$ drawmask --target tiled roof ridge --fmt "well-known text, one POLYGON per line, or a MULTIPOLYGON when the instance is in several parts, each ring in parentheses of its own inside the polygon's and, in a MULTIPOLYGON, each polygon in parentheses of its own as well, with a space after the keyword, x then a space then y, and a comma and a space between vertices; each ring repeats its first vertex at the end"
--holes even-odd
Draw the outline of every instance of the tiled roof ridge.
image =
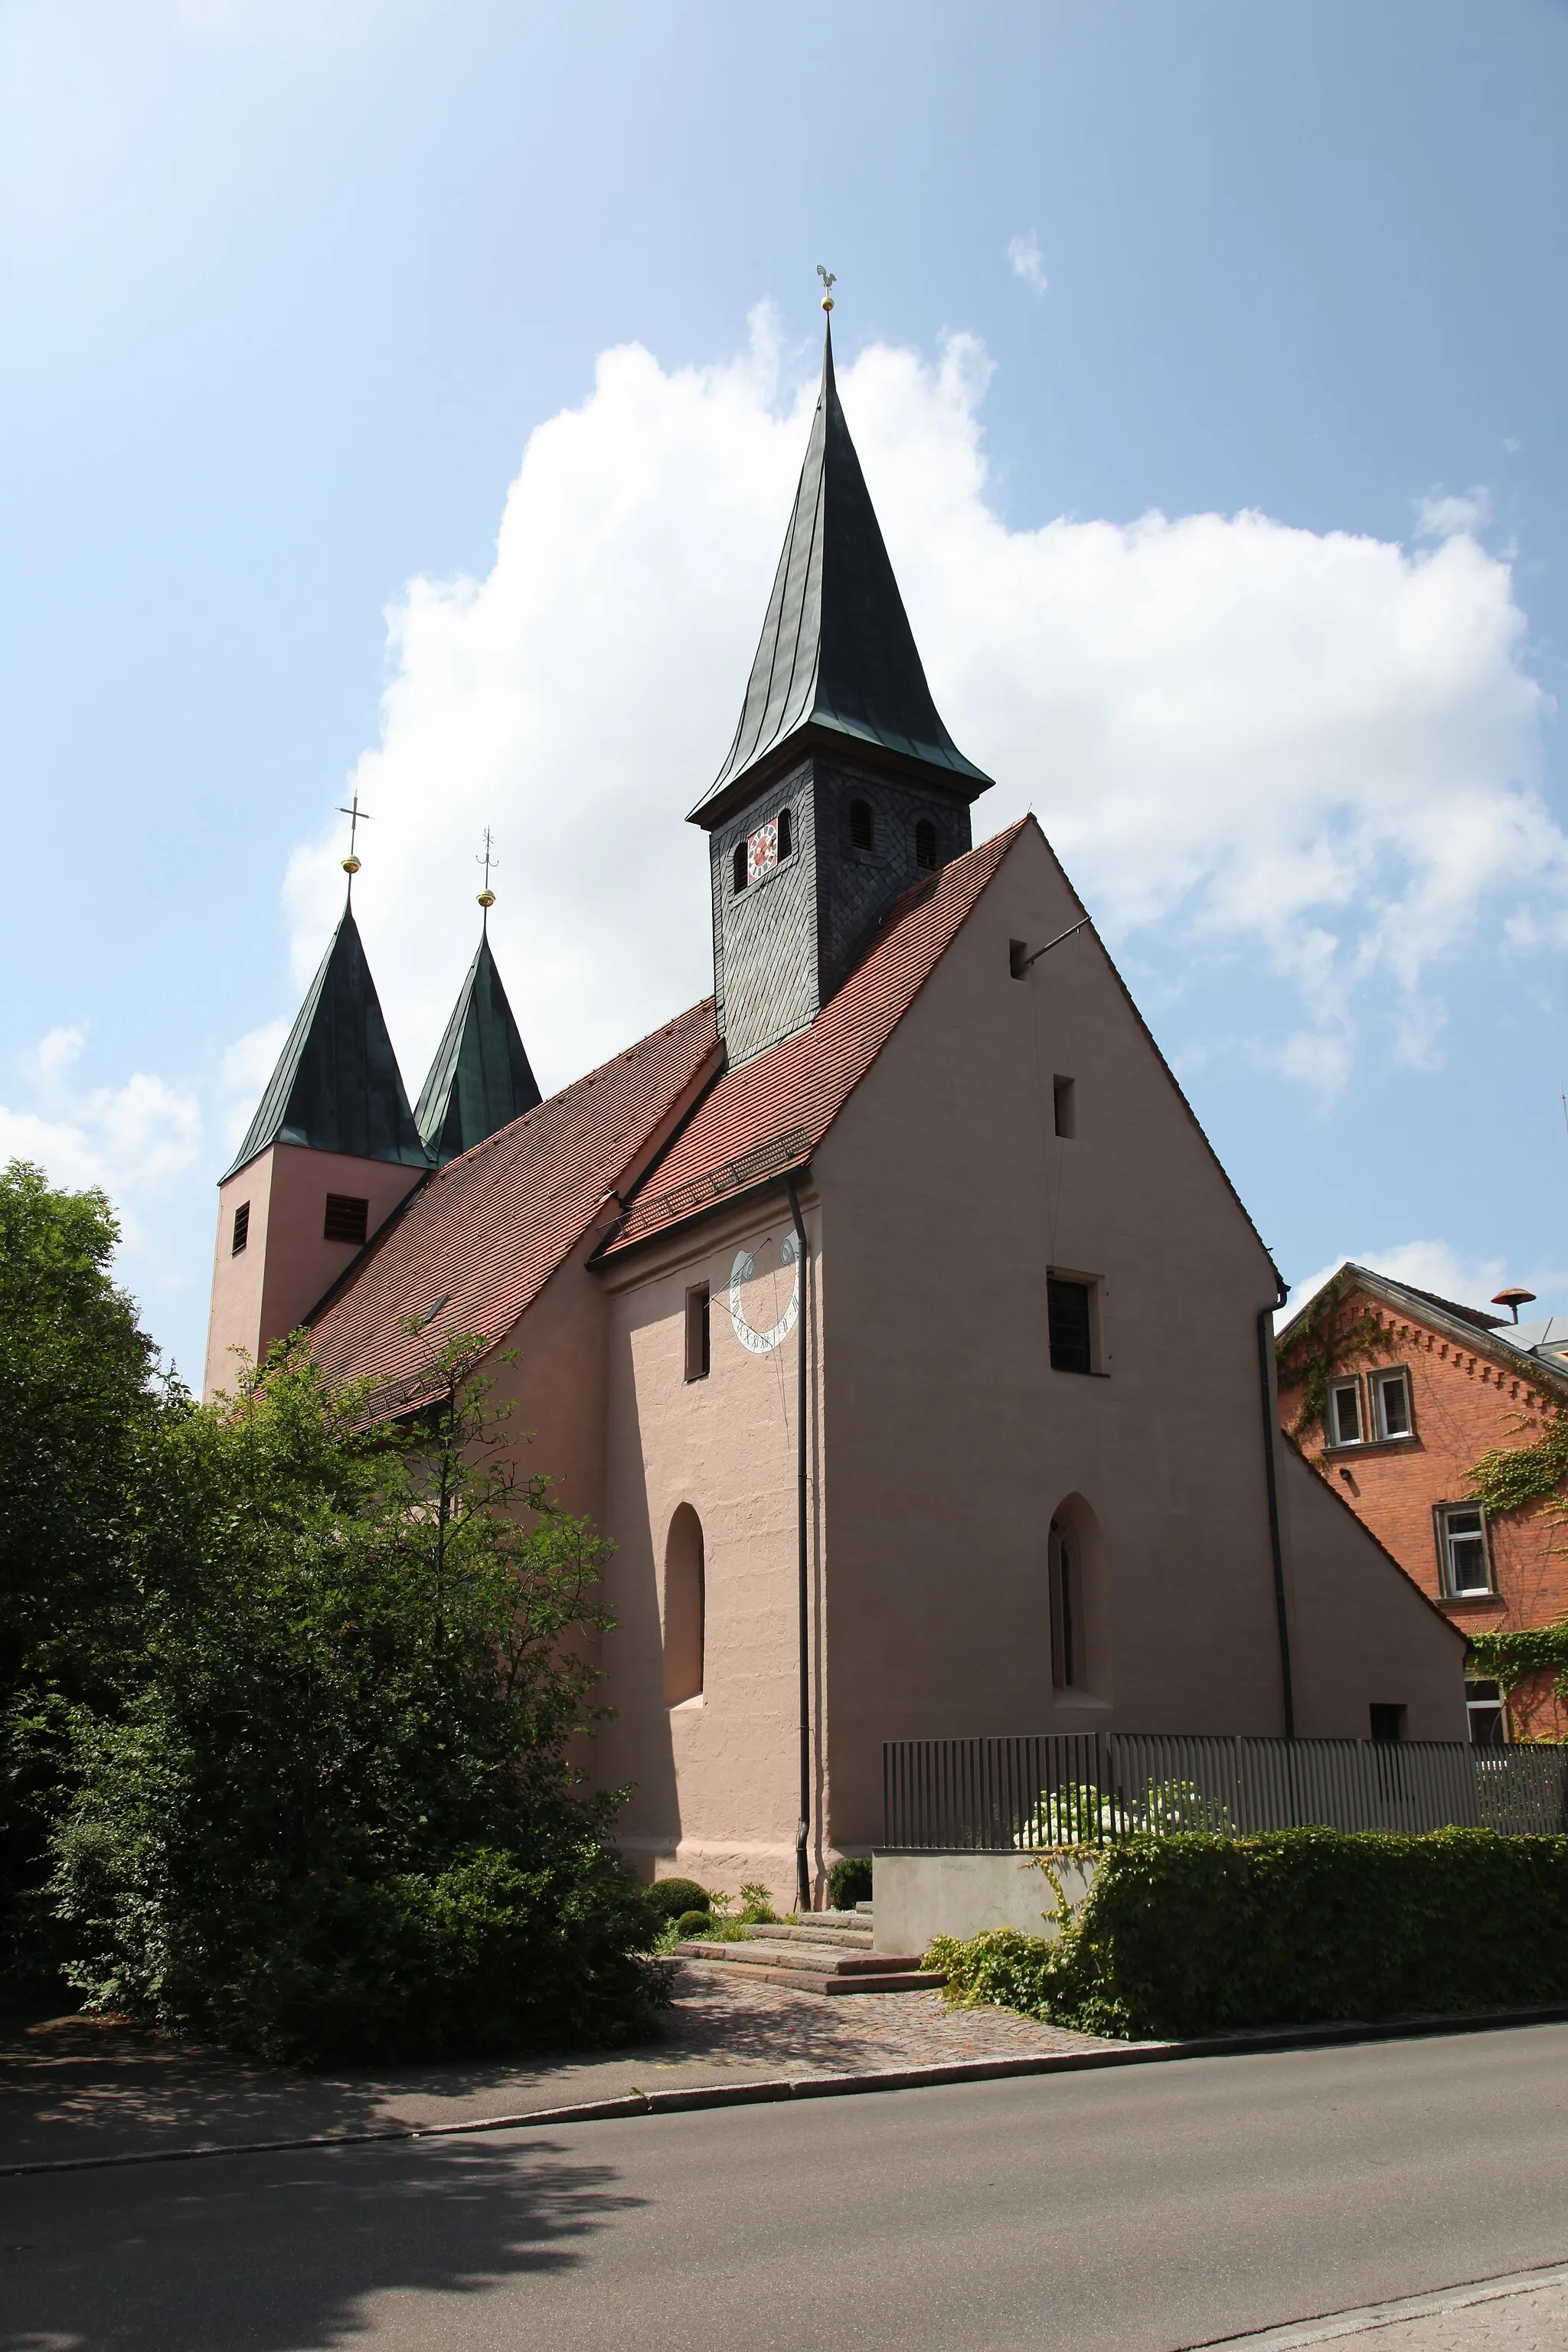
POLYGON ((310 1317, 319 1360, 334 1378, 372 1377, 377 1412, 406 1412, 422 1401, 418 1370, 426 1353, 457 1332, 472 1333, 493 1349, 586 1237, 591 1241, 610 1201, 710 1080, 719 1055, 710 999, 704 998, 428 1176, 378 1232, 310 1317), (420 1313, 440 1293, 417 1335, 402 1328, 405 1317, 420 1313))
POLYGON ((558 1106, 564 1105, 595 1083, 651 1047, 658 1039, 670 1037, 682 1024, 716 1003, 711 993, 656 1027, 630 1045, 559 1089, 434 1172, 431 1181, 438 1185, 468 1164, 558 1106))
POLYGON ((659 1193, 653 1190, 668 1160, 678 1157, 684 1132, 674 1135, 641 1177, 616 1223, 594 1253, 596 1263, 704 1213, 721 1200, 730 1200, 802 1166, 818 1147, 910 1009, 1022 833, 1036 820, 1027 814, 901 894, 848 978, 805 1031, 796 1033, 722 1076, 718 1084, 763 1090, 773 1073, 783 1073, 814 1045, 853 1023, 855 991, 910 917, 946 896, 963 901, 950 929, 921 960, 900 1004, 842 1087, 830 1087, 827 1100, 803 1118, 798 1090, 793 1104, 786 1086, 775 1129, 659 1193))
MULTIPOLYGON (((1331 1283, 1348 1274, 1356 1286, 1393 1306, 1414 1301, 1405 1311, 1429 1322, 1436 1318, 1449 1319, 1467 1349, 1489 1355, 1494 1363, 1506 1367, 1510 1376, 1526 1377, 1546 1397, 1561 1402, 1568 1389, 1568 1367, 1554 1366, 1543 1357, 1516 1344, 1507 1336, 1511 1327, 1500 1318, 1495 1324, 1446 1299, 1346 1258, 1328 1279, 1331 1283)), ((1279 1336, 1283 1342, 1328 1285, 1324 1283, 1285 1325, 1279 1336)))

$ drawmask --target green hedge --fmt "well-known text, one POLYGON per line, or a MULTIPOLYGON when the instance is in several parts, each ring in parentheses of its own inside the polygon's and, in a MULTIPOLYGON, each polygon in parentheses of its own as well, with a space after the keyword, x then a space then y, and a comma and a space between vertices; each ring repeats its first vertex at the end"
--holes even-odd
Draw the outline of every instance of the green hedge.
MULTIPOLYGON (((1568 1836, 1507 1837, 1489 1831, 1452 1828, 1422 1838, 1304 1829, 1237 1841, 1206 1834, 1134 1838, 1107 1850, 1089 1892, 1055 1943, 1004 1928, 963 1943, 939 1938, 929 1962, 946 1969, 950 2002, 995 2004, 1089 2032, 1131 2038, 1184 2037, 1224 2029, 1568 2002, 1568 1836)), ((1042 1910, 1052 1908, 1051 1888, 1042 1879, 1042 1910)))

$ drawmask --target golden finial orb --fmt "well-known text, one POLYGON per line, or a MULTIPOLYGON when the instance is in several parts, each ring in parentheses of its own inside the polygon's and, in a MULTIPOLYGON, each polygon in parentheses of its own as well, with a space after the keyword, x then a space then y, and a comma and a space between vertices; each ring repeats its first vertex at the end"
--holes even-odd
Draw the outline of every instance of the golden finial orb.
POLYGON ((362 863, 356 856, 350 855, 342 861, 342 869, 352 877, 360 871, 362 863))
POLYGON ((836 282, 836 274, 826 269, 824 265, 817 264, 816 272, 823 281, 824 290, 821 306, 825 312, 830 313, 835 306, 831 289, 836 282))
POLYGON ((495 902, 495 894, 487 888, 477 894, 477 901, 487 912, 495 902))

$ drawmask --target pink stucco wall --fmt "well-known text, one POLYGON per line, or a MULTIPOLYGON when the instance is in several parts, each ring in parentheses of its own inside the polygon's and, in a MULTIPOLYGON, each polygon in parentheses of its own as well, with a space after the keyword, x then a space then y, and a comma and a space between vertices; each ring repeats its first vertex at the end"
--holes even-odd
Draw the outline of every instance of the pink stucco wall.
POLYGON ((419 1172, 400 1163, 349 1157, 280 1144, 270 1147, 220 1186, 204 1395, 234 1388, 237 1348, 247 1360, 259 1360, 272 1342, 296 1328, 357 1255, 357 1246, 323 1238, 325 1202, 329 1192, 368 1200, 368 1235, 373 1235, 416 1186, 419 1172), (237 1256, 230 1250, 235 1212, 247 1200, 250 1207, 247 1247, 237 1256))
MULTIPOLYGON (((1078 911, 1048 848, 1027 829, 818 1152, 805 1200, 813 1245, 812 1391, 814 1864, 880 1836, 880 1743, 896 1737, 1105 1728, 1278 1733, 1282 1702, 1264 1467, 1256 1317, 1275 1295, 1270 1264, 1091 933, 1081 933, 1014 981, 1008 942, 1043 943, 1078 911), (1074 1526, 1089 1586, 1087 1690, 1054 1690, 1047 1552, 1053 1513, 1074 1526), (1051 1370, 1045 1287, 1051 1268, 1094 1280, 1099 1333, 1093 1376, 1051 1370), (1053 1078, 1075 1081, 1075 1134, 1055 1134, 1053 1078)), ((789 1225, 783 1192, 771 1192, 616 1263, 610 1270, 605 1516, 619 1549, 611 1574, 619 1629, 605 1646, 616 1719, 599 1742, 605 1779, 637 1783, 625 1843, 644 1867, 686 1870, 724 1886, 752 1876, 790 1895, 796 1809, 795 1332, 769 1356, 742 1349, 721 1304, 735 1251, 774 1249, 789 1225), (664 1547, 682 1503, 702 1520, 709 1632, 702 1696, 666 1707, 659 1638, 664 1547), (685 1293, 705 1280, 713 1294, 711 1374, 685 1380, 685 1293)), ((1347 1513, 1327 1521, 1282 1457, 1300 1732, 1366 1736, 1368 1703, 1394 1697, 1409 1706, 1411 1736, 1464 1736, 1459 1643, 1347 1513)))

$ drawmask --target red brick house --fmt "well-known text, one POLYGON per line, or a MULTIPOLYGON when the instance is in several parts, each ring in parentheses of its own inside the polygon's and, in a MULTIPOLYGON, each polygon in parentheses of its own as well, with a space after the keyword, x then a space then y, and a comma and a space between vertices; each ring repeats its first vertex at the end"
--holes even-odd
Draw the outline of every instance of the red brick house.
MULTIPOLYGON (((1283 1425, 1375 1536, 1456 1624, 1471 1633, 1551 1626, 1568 1618, 1568 1537, 1553 1496, 1504 1511, 1487 1510, 1469 1473, 1487 1452, 1527 1446, 1568 1403, 1568 1320, 1527 1325, 1447 1300, 1347 1262, 1279 1332, 1279 1403, 1283 1425)), ((1472 1737, 1483 1744, 1512 1737, 1568 1739, 1568 1714, 1549 1670, 1528 1675, 1508 1692, 1478 1672, 1467 1682, 1472 1737)))

